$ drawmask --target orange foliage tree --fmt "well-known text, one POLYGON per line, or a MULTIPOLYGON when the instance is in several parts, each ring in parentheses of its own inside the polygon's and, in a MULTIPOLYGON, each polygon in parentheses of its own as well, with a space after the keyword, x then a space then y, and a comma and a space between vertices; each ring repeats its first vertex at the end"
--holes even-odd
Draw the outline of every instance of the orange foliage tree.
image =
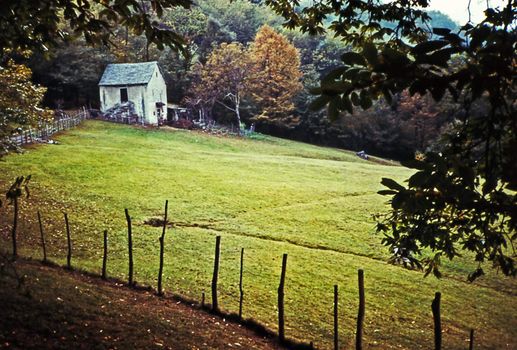
POLYGON ((302 73, 300 70, 300 58, 299 51, 288 41, 286 37, 278 33, 271 27, 264 25, 258 32, 250 48, 250 58, 253 64, 252 77, 250 87, 250 93, 259 108, 260 112, 254 119, 258 121, 273 123, 283 123, 290 119, 294 106, 292 100, 295 95, 301 91, 303 87, 301 81, 302 73))

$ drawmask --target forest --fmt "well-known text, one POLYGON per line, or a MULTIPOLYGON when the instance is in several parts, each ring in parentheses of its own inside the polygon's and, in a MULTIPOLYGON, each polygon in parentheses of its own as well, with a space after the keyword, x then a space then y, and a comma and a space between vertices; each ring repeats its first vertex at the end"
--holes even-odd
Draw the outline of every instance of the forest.
MULTIPOLYGON (((82 106, 99 108, 98 83, 103 70, 108 63, 120 63, 158 61, 167 84, 169 101, 190 108, 194 118, 202 116, 219 124, 249 127, 254 123, 256 131, 315 144, 349 149, 400 160, 413 158, 415 154, 439 147, 439 136, 455 118, 453 100, 447 97, 438 104, 429 96, 410 95, 406 92, 399 94, 389 103, 382 100, 376 101, 369 109, 352 114, 343 113, 337 122, 330 122, 325 109, 315 111, 309 107, 314 98, 310 91, 319 81, 340 64, 342 54, 352 49, 331 33, 312 35, 284 28, 284 20, 261 1, 199 0, 189 9, 178 7, 167 9, 159 21, 184 37, 184 49, 178 52, 168 46, 160 50, 154 45, 148 45, 145 35, 123 27, 117 28, 109 46, 88 46, 82 36, 66 41, 47 53, 35 53, 26 60, 26 65, 32 70, 34 82, 47 88, 44 98, 44 105, 52 109, 67 109, 82 106)), ((430 10, 431 26, 458 30, 459 26, 443 13, 430 10)), ((390 27, 392 23, 384 22, 385 26, 390 27)))

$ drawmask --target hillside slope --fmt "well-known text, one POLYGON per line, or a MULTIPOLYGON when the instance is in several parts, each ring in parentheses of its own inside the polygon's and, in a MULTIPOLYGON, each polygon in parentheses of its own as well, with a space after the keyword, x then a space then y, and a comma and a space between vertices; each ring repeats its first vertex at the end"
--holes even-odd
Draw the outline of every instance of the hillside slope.
POLYGON ((150 291, 131 290, 121 284, 106 282, 75 272, 66 271, 58 267, 48 267, 35 262, 19 261, 15 264, 19 275, 25 275, 25 283, 21 289, 17 289, 17 281, 8 274, 0 273, 0 308, 2 312, 0 319, 0 348, 19 349, 228 349, 281 349, 274 340, 261 337, 241 326, 169 298, 158 298, 150 291))
MULTIPOLYGON (((169 226, 166 234, 164 280, 166 290, 200 301, 203 292, 209 295, 213 269, 215 236, 222 236, 219 282, 220 304, 223 310, 238 311, 240 252, 244 247, 244 318, 252 317, 272 330, 276 330, 277 310, 277 291, 283 254, 288 253, 286 284, 286 336, 304 342, 314 341, 318 347, 329 347, 332 341, 333 284, 340 285, 340 337, 343 348, 353 347, 357 301, 357 269, 364 269, 367 305, 364 343, 370 348, 427 349, 431 347, 433 326, 430 304, 436 290, 443 294, 444 347, 451 349, 463 348, 470 329, 476 329, 476 349, 517 348, 516 281, 491 272, 472 285, 466 282, 466 273, 474 267, 467 257, 444 263, 444 278, 440 280, 387 264, 389 254, 374 231, 372 215, 386 209, 385 198, 377 195, 382 177, 406 178, 411 172, 403 167, 380 165, 360 159, 352 153, 268 137, 257 140, 229 137, 217 137, 195 132, 145 129, 90 120, 80 127, 58 136, 59 145, 40 145, 30 148, 25 154, 8 156, 1 165, 0 188, 5 189, 16 175, 32 174, 31 197, 22 202, 19 241, 20 254, 39 258, 41 254, 36 210, 41 210, 50 259, 61 264, 65 263, 66 247, 63 212, 67 212, 70 220, 73 251, 72 266, 99 273, 102 259, 102 232, 107 228, 109 239, 108 275, 125 280, 127 272, 127 229, 124 211, 126 207, 132 219, 135 268, 135 278, 139 283, 156 287, 161 228, 149 224, 163 217, 164 201, 169 200, 169 226)), ((12 207, 0 211, 0 245, 9 250, 12 207)))

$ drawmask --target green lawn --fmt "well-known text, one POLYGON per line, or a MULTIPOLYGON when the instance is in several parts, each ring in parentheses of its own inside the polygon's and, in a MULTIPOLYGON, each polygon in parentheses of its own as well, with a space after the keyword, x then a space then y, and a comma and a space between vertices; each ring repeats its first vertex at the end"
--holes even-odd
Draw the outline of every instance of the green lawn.
MULTIPOLYGON (((99 272, 102 256, 102 231, 108 228, 110 249, 107 273, 124 279, 127 271, 126 225, 123 208, 128 208, 134 222, 135 270, 137 282, 154 285, 158 268, 158 238, 162 230, 143 224, 147 219, 162 216, 165 198, 169 200, 169 216, 175 227, 168 230, 166 238, 165 273, 166 290, 200 300, 202 292, 210 293, 215 235, 222 235, 220 282, 221 307, 229 311, 238 311, 238 277, 240 249, 245 247, 244 314, 276 330, 276 298, 282 254, 288 253, 286 292, 286 335, 297 340, 314 341, 317 346, 329 348, 332 337, 332 295, 334 283, 340 287, 340 323, 343 348, 352 347, 357 309, 357 268, 365 269, 366 300, 365 341, 367 348, 432 348, 432 320, 430 306, 435 291, 442 291, 444 342, 446 349, 466 348, 469 329, 476 328, 476 349, 517 348, 517 305, 516 282, 493 272, 474 284, 466 283, 466 274, 472 267, 466 258, 446 265, 444 279, 426 278, 419 272, 406 270, 386 263, 389 253, 380 243, 381 237, 375 234, 371 215, 386 209, 385 199, 377 194, 381 177, 405 178, 411 173, 402 167, 381 165, 361 160, 352 153, 268 137, 257 140, 222 138, 187 131, 142 129, 89 120, 80 127, 57 137, 61 144, 34 146, 24 154, 8 156, 1 164, 0 184, 4 190, 16 175, 32 173, 31 198, 23 203, 20 248, 22 254, 40 258, 39 234, 36 228, 36 208, 42 210, 50 255, 54 261, 65 263, 66 245, 62 212, 67 211, 70 217, 74 249, 72 265, 99 272)), ((4 249, 10 248, 7 214, 0 208, 0 227, 4 249)))

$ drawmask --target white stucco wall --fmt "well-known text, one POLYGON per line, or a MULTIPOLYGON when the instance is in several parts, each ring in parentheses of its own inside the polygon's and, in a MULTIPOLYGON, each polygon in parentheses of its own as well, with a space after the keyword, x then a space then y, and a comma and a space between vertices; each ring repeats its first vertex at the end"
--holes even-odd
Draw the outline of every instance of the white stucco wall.
POLYGON ((156 103, 161 101, 164 105, 162 108, 162 118, 166 120, 167 116, 167 94, 165 82, 157 66, 150 80, 147 85, 133 85, 129 86, 125 85, 115 86, 100 86, 99 89, 101 105, 101 111, 104 112, 121 101, 121 95, 120 90, 127 87, 128 95, 128 100, 135 104, 135 111, 139 116, 144 117, 145 123, 150 124, 157 124, 158 120, 156 103))
POLYGON ((167 107, 166 109, 167 101, 167 93, 165 81, 159 70, 157 66, 156 66, 152 76, 146 88, 147 92, 147 111, 149 111, 148 118, 145 118, 151 121, 149 122, 155 125, 158 121, 158 118, 156 110, 156 103, 160 102, 164 104, 162 108, 162 118, 166 120, 167 116, 167 107))
POLYGON ((138 115, 141 116, 147 117, 147 111, 144 111, 145 107, 148 107, 142 105, 142 99, 145 99, 146 93, 147 95, 145 85, 136 85, 134 86, 101 86, 100 89, 101 111, 104 112, 108 109, 121 102, 121 95, 120 90, 123 88, 127 88, 128 94, 128 100, 133 102, 135 105, 135 110, 138 115))

